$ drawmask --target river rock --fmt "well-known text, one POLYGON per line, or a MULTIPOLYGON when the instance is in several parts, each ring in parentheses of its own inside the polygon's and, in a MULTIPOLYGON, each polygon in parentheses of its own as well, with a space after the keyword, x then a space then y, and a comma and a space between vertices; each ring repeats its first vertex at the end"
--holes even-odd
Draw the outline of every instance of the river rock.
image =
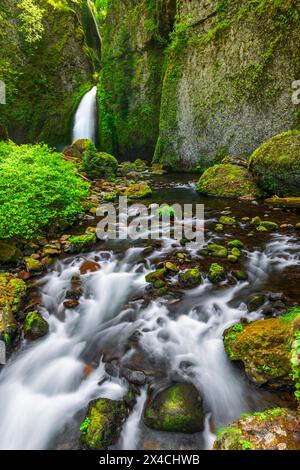
POLYGON ((0 242, 0 263, 1 265, 8 264, 14 264, 22 255, 21 250, 14 245, 13 244, 9 244, 5 242, 0 242))
POLYGON ((49 327, 48 323, 41 315, 36 312, 32 311, 34 312, 28 312, 25 319, 24 324, 24 334, 25 338, 31 340, 35 340, 46 335, 48 333, 49 327))
POLYGON ((8 342, 11 340, 18 328, 15 316, 18 312, 22 301, 26 292, 26 285, 24 281, 11 274, 6 274, 0 273, 0 335, 8 342))
POLYGON ((185 287, 191 288, 196 286, 200 284, 202 280, 201 272, 199 268, 195 267, 196 268, 189 269, 183 272, 179 272, 179 282, 185 287))
POLYGON ((251 414, 247 414, 227 427, 220 430, 213 447, 214 450, 300 450, 300 422, 299 417, 296 412, 288 409, 276 408, 251 414))
POLYGON ((95 244, 97 239, 95 234, 85 234, 83 235, 76 235, 72 236, 69 238, 65 247, 65 251, 71 253, 78 253, 86 251, 90 249, 95 244))
POLYGON ((241 361, 244 365, 246 374, 251 381, 261 385, 265 384, 272 388, 286 387, 287 388, 293 388, 291 357, 292 345, 295 334, 300 328, 300 308, 295 308, 288 313, 280 317, 263 320, 259 320, 243 325, 239 323, 225 330, 224 335, 224 344, 227 355, 233 361, 241 361))
POLYGON ((265 192, 271 195, 276 195, 285 197, 292 196, 299 196, 300 189, 300 161, 299 157, 300 151, 300 133, 297 129, 274 136, 265 142, 253 152, 249 162, 249 167, 254 174, 258 183, 265 192))
POLYGON ((81 265, 79 269, 81 275, 84 275, 90 272, 95 272, 102 268, 101 267, 100 264, 94 261, 89 260, 85 260, 81 265))
POLYGON ((132 184, 127 188, 126 188, 124 192, 124 196, 126 196, 130 199, 140 199, 150 197, 152 193, 152 191, 149 185, 145 182, 141 182, 141 183, 132 184))
POLYGON ((251 199, 261 196, 261 192, 248 169, 238 165, 230 164, 220 164, 207 169, 200 178, 196 188, 198 192, 205 195, 232 198, 246 197, 251 199))
POLYGON ((101 398, 90 403, 86 417, 80 426, 81 436, 81 448, 88 450, 107 450, 109 446, 113 445, 118 439, 122 424, 127 415, 127 408, 125 402, 112 400, 105 398, 101 398))
POLYGON ((255 293, 250 296, 247 301, 247 307, 249 311, 250 312, 258 310, 264 303, 266 299, 266 295, 262 293, 255 293))
POLYGON ((225 270, 224 268, 217 263, 212 263, 209 270, 208 276, 209 280, 213 283, 217 283, 222 281, 225 280, 226 275, 225 270))
POLYGON ((203 430, 203 416, 202 399, 197 389, 191 383, 175 383, 159 393, 147 403, 144 415, 146 425, 151 428, 162 431, 174 432, 191 433, 199 432, 203 430))

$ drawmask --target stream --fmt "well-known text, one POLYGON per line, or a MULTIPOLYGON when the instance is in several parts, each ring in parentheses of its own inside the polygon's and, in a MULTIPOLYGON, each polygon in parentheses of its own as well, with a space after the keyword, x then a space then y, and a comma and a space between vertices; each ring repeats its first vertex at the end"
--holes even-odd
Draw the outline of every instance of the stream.
MULTIPOLYGON (((295 302, 300 265, 299 257, 300 247, 299 239, 295 232, 276 233, 249 239, 243 228, 229 229, 219 235, 211 230, 220 212, 229 206, 233 214, 239 219, 244 216, 263 215, 267 208, 223 200, 202 198, 196 194, 192 182, 175 178, 156 182, 152 202, 205 202, 206 224, 207 228, 206 241, 237 238, 245 240, 244 266, 248 273, 248 280, 243 282, 225 282, 220 286, 213 285, 204 275, 200 286, 182 291, 182 295, 173 295, 144 302, 143 297, 146 288, 145 275, 156 268, 158 260, 164 260, 173 252, 182 249, 178 243, 167 238, 151 252, 145 252, 145 246, 149 246, 149 241, 99 241, 93 252, 60 258, 46 275, 36 281, 42 294, 42 313, 49 323, 50 328, 47 336, 33 343, 23 341, 0 374, 0 449, 78 449, 79 427, 90 400, 99 397, 121 399, 129 387, 125 380, 108 374, 104 364, 116 361, 124 367, 145 372, 149 383, 141 386, 135 407, 123 426, 116 449, 210 449, 214 440, 216 429, 238 418, 242 412, 262 409, 278 402, 275 395, 250 385, 242 371, 228 360, 224 350, 222 336, 224 330, 244 317, 252 321, 262 316, 261 310, 249 313, 245 301, 251 293, 261 291, 282 292, 295 302), (191 381, 204 398, 205 426, 203 433, 187 434, 167 433, 151 430, 143 424, 143 412, 148 390, 162 390, 172 381, 191 381), (73 276, 79 276, 79 267, 85 259, 97 261, 101 266, 100 270, 80 276, 83 294, 76 309, 66 309, 63 304, 73 276)), ((295 215, 278 212, 276 218, 283 221, 295 215)))

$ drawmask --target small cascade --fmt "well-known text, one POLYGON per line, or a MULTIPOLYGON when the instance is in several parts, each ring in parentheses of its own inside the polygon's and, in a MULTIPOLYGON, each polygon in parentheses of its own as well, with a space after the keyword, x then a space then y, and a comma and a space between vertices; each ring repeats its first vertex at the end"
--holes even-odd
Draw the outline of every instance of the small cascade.
POLYGON ((72 136, 72 140, 73 142, 79 139, 89 139, 95 143, 96 139, 96 131, 97 109, 97 102, 96 100, 97 88, 95 85, 91 90, 84 95, 79 105, 75 114, 74 120, 74 124, 72 136))

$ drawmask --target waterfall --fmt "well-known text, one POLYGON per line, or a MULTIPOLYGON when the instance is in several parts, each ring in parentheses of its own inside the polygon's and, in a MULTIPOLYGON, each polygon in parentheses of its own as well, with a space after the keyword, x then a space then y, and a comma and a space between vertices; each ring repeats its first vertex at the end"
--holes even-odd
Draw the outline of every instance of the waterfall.
POLYGON ((94 142, 96 141, 96 128, 97 108, 96 95, 97 91, 97 87, 95 85, 91 90, 84 95, 79 105, 75 114, 74 120, 74 124, 72 136, 72 140, 73 142, 79 139, 89 139, 94 142))

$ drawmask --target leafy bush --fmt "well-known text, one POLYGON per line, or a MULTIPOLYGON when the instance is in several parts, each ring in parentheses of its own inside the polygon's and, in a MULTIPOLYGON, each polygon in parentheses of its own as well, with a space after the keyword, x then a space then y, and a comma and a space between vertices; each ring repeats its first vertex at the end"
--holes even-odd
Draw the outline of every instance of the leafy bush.
POLYGON ((0 142, 0 238, 5 239, 13 238, 28 239, 40 233, 51 224, 58 225, 71 223, 82 210, 80 201, 88 194, 88 184, 84 182, 77 176, 74 165, 64 160, 60 154, 53 152, 47 145, 24 145, 18 146, 11 142, 0 142))
POLYGON ((82 170, 87 173, 88 176, 93 179, 114 176, 116 173, 118 166, 118 162, 115 157, 107 153, 103 152, 98 152, 96 148, 92 142, 90 142, 87 147, 83 154, 82 161, 82 170))

